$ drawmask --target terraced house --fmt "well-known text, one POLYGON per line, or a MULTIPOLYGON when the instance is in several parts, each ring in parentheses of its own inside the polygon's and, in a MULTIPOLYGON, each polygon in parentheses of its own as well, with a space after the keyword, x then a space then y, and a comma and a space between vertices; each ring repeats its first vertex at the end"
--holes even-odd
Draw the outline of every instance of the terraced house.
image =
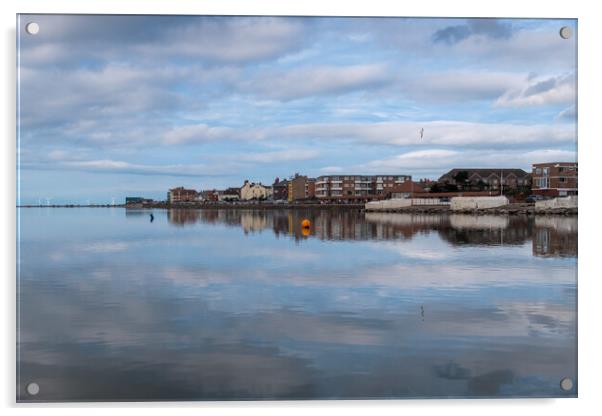
POLYGON ((503 186, 504 190, 525 188, 531 185, 531 175, 522 169, 516 168, 477 168, 455 168, 442 175, 438 180, 439 185, 455 186, 460 190, 498 190, 503 186))

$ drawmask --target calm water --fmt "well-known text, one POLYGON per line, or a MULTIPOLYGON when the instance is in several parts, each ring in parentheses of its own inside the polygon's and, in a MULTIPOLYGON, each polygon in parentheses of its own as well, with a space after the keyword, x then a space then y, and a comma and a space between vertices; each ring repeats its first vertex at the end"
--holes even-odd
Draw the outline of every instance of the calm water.
POLYGON ((576 345, 576 294, 577 218, 573 218, 387 214, 332 211, 154 210, 154 223, 149 220, 150 211, 100 208, 92 209, 20 208, 20 245, 19 400, 117 400, 460 397, 576 396, 576 387, 564 393, 558 385, 563 377, 577 378, 576 345), (34 398, 24 391, 29 382, 38 382, 41 391, 34 398), (302 218, 312 219, 312 228, 304 233, 299 225, 302 218))

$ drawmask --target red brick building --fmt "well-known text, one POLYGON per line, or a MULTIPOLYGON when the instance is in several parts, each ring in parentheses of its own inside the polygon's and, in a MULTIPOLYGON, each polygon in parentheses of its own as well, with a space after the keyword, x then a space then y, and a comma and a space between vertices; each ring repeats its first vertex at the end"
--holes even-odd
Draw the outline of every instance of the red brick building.
POLYGON ((217 190, 213 189, 214 190, 205 190, 201 192, 201 196, 203 200, 203 201, 216 202, 219 200, 219 193, 217 190))
POLYGON ((578 164, 575 162, 552 162, 548 163, 532 164, 532 176, 533 180, 532 187, 532 192, 536 194, 555 197, 558 196, 577 195, 578 185, 578 164))
POLYGON ((419 182, 415 182, 410 180, 411 181, 406 181, 401 184, 398 184, 389 188, 385 193, 387 198, 390 194, 391 198, 401 198, 412 197, 413 194, 417 193, 421 193, 425 191, 423 183, 419 182))
POLYGON ((318 177, 315 184, 315 194, 318 199, 327 200, 342 200, 365 201, 377 199, 384 199, 406 182, 411 182, 411 176, 407 175, 329 175, 318 177))
POLYGON ((316 196, 316 179, 301 175, 295 173, 295 176, 288 181, 287 197, 289 202, 297 200, 312 199, 316 196))
POLYGON ((199 195, 197 191, 190 189, 186 189, 182 187, 178 187, 169 190, 167 197, 169 203, 193 202, 196 201, 199 195))
POLYGON ((272 196, 274 200, 287 200, 288 198, 288 182, 285 178, 285 180, 281 180, 277 177, 272 185, 273 192, 272 196))

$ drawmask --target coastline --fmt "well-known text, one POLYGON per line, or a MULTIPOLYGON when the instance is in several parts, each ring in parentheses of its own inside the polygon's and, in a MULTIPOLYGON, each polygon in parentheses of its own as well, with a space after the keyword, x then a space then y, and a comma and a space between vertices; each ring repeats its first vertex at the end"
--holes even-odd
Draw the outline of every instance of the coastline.
POLYGON ((136 209, 184 209, 207 210, 223 209, 238 210, 266 210, 289 209, 336 210, 358 210, 368 212, 393 213, 445 214, 488 215, 551 215, 578 216, 578 208, 563 208, 536 210, 533 204, 514 204, 493 208, 451 210, 449 206, 414 206, 391 209, 366 209, 364 204, 278 204, 268 203, 246 204, 219 203, 207 204, 178 204, 156 203, 141 205, 128 205, 122 204, 118 205, 104 204, 76 205, 72 204, 40 205, 17 205, 17 208, 113 208, 136 209))

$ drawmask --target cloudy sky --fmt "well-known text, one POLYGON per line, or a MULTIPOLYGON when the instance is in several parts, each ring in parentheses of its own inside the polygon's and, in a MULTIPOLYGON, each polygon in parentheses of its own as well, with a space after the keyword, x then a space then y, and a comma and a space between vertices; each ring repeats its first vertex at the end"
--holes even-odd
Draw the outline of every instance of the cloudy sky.
POLYGON ((414 178, 436 178, 452 167, 528 167, 535 162, 576 160, 576 35, 566 41, 559 36, 559 27, 571 26, 576 33, 576 21, 546 20, 246 17, 21 15, 19 30, 20 131, 19 135, 20 203, 36 203, 47 198, 56 203, 110 202, 131 194, 163 199, 168 188, 181 185, 201 189, 240 186, 244 179, 269 183, 297 172, 313 176, 336 173, 412 174, 414 178), (23 30, 30 20, 39 23, 41 31, 33 37, 23 30))

